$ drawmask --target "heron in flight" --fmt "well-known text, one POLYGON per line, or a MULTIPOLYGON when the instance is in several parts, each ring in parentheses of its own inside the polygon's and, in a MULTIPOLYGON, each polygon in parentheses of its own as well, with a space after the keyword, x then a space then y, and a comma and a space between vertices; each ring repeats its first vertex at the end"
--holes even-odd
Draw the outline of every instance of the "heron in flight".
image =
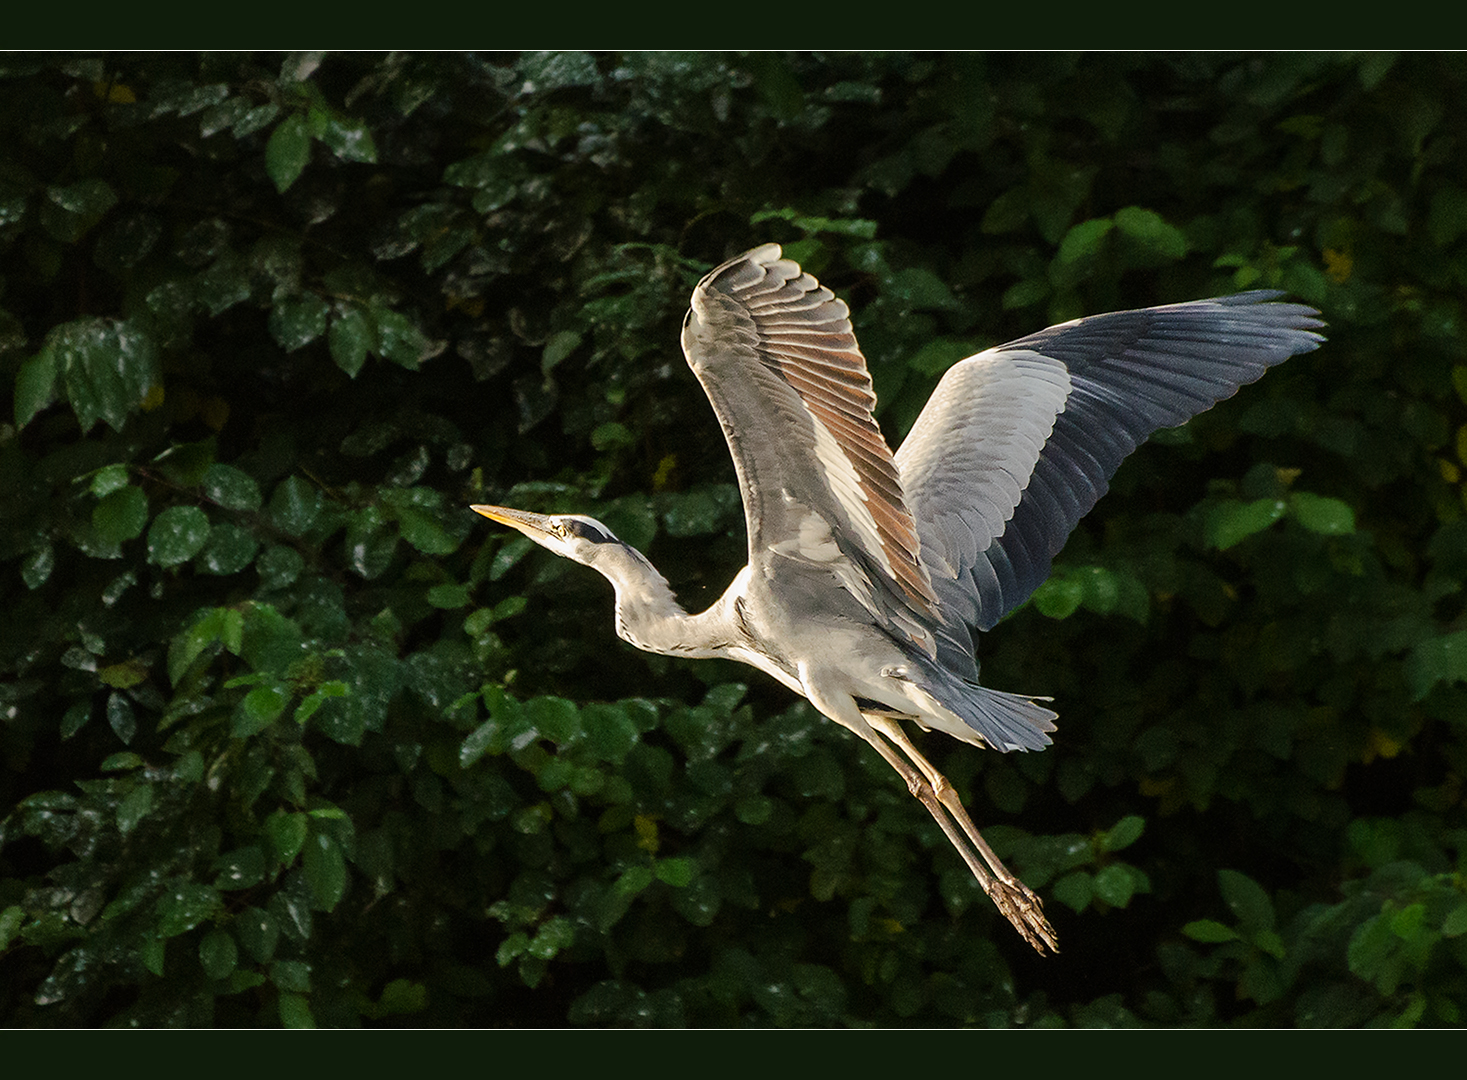
POLYGON ((998 909, 1039 953, 1058 947, 1039 898, 1007 869, 981 836, 951 785, 909 740, 903 720, 997 751, 1039 750, 1050 743, 1056 715, 1037 698, 979 686, 973 639, 1025 600, 1044 579, 1071 530, 1104 492, 1119 463, 1155 430, 1184 423, 1288 358, 1320 345, 1318 312, 1263 291, 1090 317, 1065 323, 963 359, 947 371, 898 452, 892 454, 873 416, 876 396, 845 305, 770 243, 716 267, 696 285, 681 333, 683 352, 713 405, 733 457, 747 521, 748 563, 708 611, 689 615, 649 560, 591 517, 476 505, 473 510, 603 574, 614 587, 616 631, 639 649, 667 655, 740 660, 770 675, 871 745, 895 770, 941 828, 998 909))

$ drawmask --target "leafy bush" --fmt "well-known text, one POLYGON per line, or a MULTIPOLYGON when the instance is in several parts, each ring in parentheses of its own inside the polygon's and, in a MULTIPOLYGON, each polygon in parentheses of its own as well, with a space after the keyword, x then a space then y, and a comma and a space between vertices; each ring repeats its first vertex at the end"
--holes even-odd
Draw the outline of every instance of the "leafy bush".
POLYGON ((0 369, 13 387, 14 421, 0 426, 0 777, 0 990, 10 1025, 1271 1025, 1458 1024, 1467 1001, 1463 775, 1467 775, 1467 359, 1461 326, 1467 271, 1467 68, 1459 55, 659 55, 10 55, 0 71, 0 369), (1135 455, 1030 603, 981 642, 987 683, 1057 697, 1061 737, 1047 753, 1005 756, 924 740, 1002 855, 1046 898, 1065 952, 1040 961, 995 914, 934 825, 883 762, 785 691, 738 665, 649 657, 614 639, 605 584, 468 514, 471 501, 593 512, 658 562, 690 609, 713 601, 743 562, 742 514, 722 436, 675 346, 689 288, 710 264, 772 239, 850 302, 893 442, 907 430, 944 367, 976 349, 1085 313, 1275 286, 1323 309, 1331 341, 1135 455))

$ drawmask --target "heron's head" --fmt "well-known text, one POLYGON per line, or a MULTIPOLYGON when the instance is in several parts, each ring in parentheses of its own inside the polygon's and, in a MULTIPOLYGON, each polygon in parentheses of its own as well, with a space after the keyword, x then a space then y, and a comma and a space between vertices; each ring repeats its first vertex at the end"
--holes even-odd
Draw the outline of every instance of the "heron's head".
POLYGON ((625 546, 604 524, 588 516, 571 514, 545 515, 493 505, 473 505, 471 509, 485 517, 518 530, 541 546, 559 555, 587 565, 596 565, 598 557, 610 547, 622 550, 625 546))

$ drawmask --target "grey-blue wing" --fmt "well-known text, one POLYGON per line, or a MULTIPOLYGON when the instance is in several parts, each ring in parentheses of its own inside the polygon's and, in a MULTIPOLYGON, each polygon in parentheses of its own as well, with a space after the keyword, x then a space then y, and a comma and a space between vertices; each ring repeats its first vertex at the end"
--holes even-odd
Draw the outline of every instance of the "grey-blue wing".
POLYGON ((971 629, 986 630, 1025 600, 1048 575, 1053 559, 1081 517, 1093 507, 1123 459, 1157 429, 1181 424, 1259 378, 1268 368, 1321 344, 1319 312, 1299 304, 1271 302, 1278 292, 1254 291, 1215 299, 1100 315, 1062 324, 970 357, 949 370, 895 457, 909 507, 918 525, 922 554, 948 625, 939 642, 939 657, 963 672, 972 666, 971 629))

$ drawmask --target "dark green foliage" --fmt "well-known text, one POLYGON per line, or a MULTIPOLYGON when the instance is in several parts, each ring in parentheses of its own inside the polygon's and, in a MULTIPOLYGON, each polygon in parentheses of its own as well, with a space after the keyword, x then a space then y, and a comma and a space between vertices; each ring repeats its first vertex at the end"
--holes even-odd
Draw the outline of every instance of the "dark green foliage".
POLYGON ((1462 294, 1467 282, 1467 62, 1457 55, 657 55, 10 55, 0 74, 0 365, 14 398, 0 437, 0 1007, 9 1025, 1424 1025, 1461 1023, 1467 1004, 1467 610, 1467 365, 1462 294), (893 441, 906 432, 945 366, 969 352, 1082 314, 1275 286, 1324 309, 1331 341, 1134 456, 1030 604, 981 641, 987 683, 1056 697, 1062 728, 1047 753, 1003 756, 924 738, 999 852, 1046 898, 1064 953, 1040 961, 994 912, 935 826, 876 755, 751 669, 646 656, 615 639, 605 583, 468 513, 472 501, 591 512, 652 556, 691 609, 711 603, 744 561, 741 510, 721 432, 676 347, 688 290, 710 264, 772 239, 850 302, 893 441))

